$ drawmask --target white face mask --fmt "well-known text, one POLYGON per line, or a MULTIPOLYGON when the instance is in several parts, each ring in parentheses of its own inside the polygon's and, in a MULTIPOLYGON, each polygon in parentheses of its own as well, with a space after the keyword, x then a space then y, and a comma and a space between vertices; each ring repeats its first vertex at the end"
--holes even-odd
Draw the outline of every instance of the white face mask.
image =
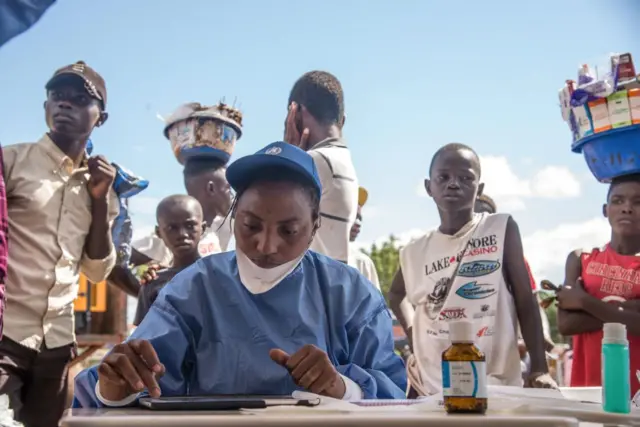
POLYGON ((306 250, 298 257, 288 262, 276 267, 268 269, 262 268, 254 264, 241 250, 236 248, 236 256, 240 280, 247 290, 253 294, 265 293, 276 286, 292 272, 298 265, 306 253, 306 250))

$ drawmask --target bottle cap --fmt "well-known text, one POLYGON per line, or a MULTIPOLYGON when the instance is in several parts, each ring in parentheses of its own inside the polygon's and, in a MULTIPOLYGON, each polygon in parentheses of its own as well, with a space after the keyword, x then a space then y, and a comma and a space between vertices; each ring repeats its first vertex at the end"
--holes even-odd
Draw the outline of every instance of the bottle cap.
POLYGON ((474 343, 474 338, 473 323, 469 321, 463 320, 455 321, 449 322, 449 334, 451 342, 456 343, 474 343))
POLYGON ((624 324, 616 323, 605 323, 603 326, 603 343, 622 344, 628 344, 626 327, 624 324))

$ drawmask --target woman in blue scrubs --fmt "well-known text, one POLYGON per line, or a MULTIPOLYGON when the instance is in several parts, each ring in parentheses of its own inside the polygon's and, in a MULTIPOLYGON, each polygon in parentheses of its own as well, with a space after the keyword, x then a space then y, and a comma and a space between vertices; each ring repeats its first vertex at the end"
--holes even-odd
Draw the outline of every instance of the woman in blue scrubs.
POLYGON ((277 141, 254 154, 240 159, 229 166, 226 177, 237 194, 232 210, 237 250, 205 257, 179 274, 163 289, 147 315, 128 341, 116 346, 99 365, 81 372, 76 380, 74 407, 118 407, 133 404, 142 393, 155 397, 168 396, 231 394, 281 395, 303 390, 344 400, 405 398, 406 374, 402 360, 394 352, 391 318, 382 295, 353 268, 307 249, 320 224, 319 205, 322 189, 312 157, 297 147, 277 141))

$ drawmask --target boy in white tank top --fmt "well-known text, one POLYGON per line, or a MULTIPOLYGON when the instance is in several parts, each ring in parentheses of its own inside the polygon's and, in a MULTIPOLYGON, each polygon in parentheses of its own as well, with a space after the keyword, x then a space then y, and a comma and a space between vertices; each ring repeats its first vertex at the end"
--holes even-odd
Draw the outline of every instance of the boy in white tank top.
POLYGON ((519 320, 525 341, 531 353, 532 370, 524 385, 547 388, 558 387, 549 375, 545 357, 541 319, 532 294, 528 272, 524 262, 521 238, 517 224, 508 214, 474 214, 474 202, 484 187, 480 182, 480 165, 478 156, 470 147, 460 144, 448 144, 438 150, 432 160, 424 187, 437 205, 441 221, 440 227, 412 241, 400 250, 400 269, 393 281, 389 295, 391 308, 410 338, 415 357, 413 365, 417 372, 410 373, 412 384, 419 394, 434 394, 441 391, 441 354, 450 344, 448 336, 448 321, 463 319, 472 320, 476 329, 476 343, 487 356, 487 371, 489 384, 522 385, 519 355, 517 345, 517 325, 519 320))

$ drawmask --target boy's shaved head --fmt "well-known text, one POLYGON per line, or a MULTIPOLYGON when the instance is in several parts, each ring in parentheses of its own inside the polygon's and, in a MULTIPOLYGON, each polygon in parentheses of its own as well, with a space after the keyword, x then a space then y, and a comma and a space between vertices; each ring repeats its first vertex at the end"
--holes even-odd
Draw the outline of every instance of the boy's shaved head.
POLYGON ((157 224, 156 233, 163 241, 167 247, 172 253, 174 258, 173 263, 190 265, 198 256, 198 245, 205 229, 205 224, 203 218, 203 211, 199 202, 193 197, 186 195, 173 195, 165 198, 158 204, 156 211, 157 224))
POLYGON ((429 175, 430 175, 437 160, 442 154, 459 151, 467 151, 471 153, 474 160, 474 168, 476 171, 479 178, 481 175, 481 169, 479 156, 477 154, 474 149, 467 145, 460 143, 449 143, 439 148, 433 156, 429 168, 429 175))
POLYGON ((166 217, 170 215, 177 209, 190 212, 194 214, 199 218, 202 219, 203 213, 200 203, 193 197, 186 195, 172 195, 161 200, 156 209, 156 219, 158 223, 169 218, 166 217))

